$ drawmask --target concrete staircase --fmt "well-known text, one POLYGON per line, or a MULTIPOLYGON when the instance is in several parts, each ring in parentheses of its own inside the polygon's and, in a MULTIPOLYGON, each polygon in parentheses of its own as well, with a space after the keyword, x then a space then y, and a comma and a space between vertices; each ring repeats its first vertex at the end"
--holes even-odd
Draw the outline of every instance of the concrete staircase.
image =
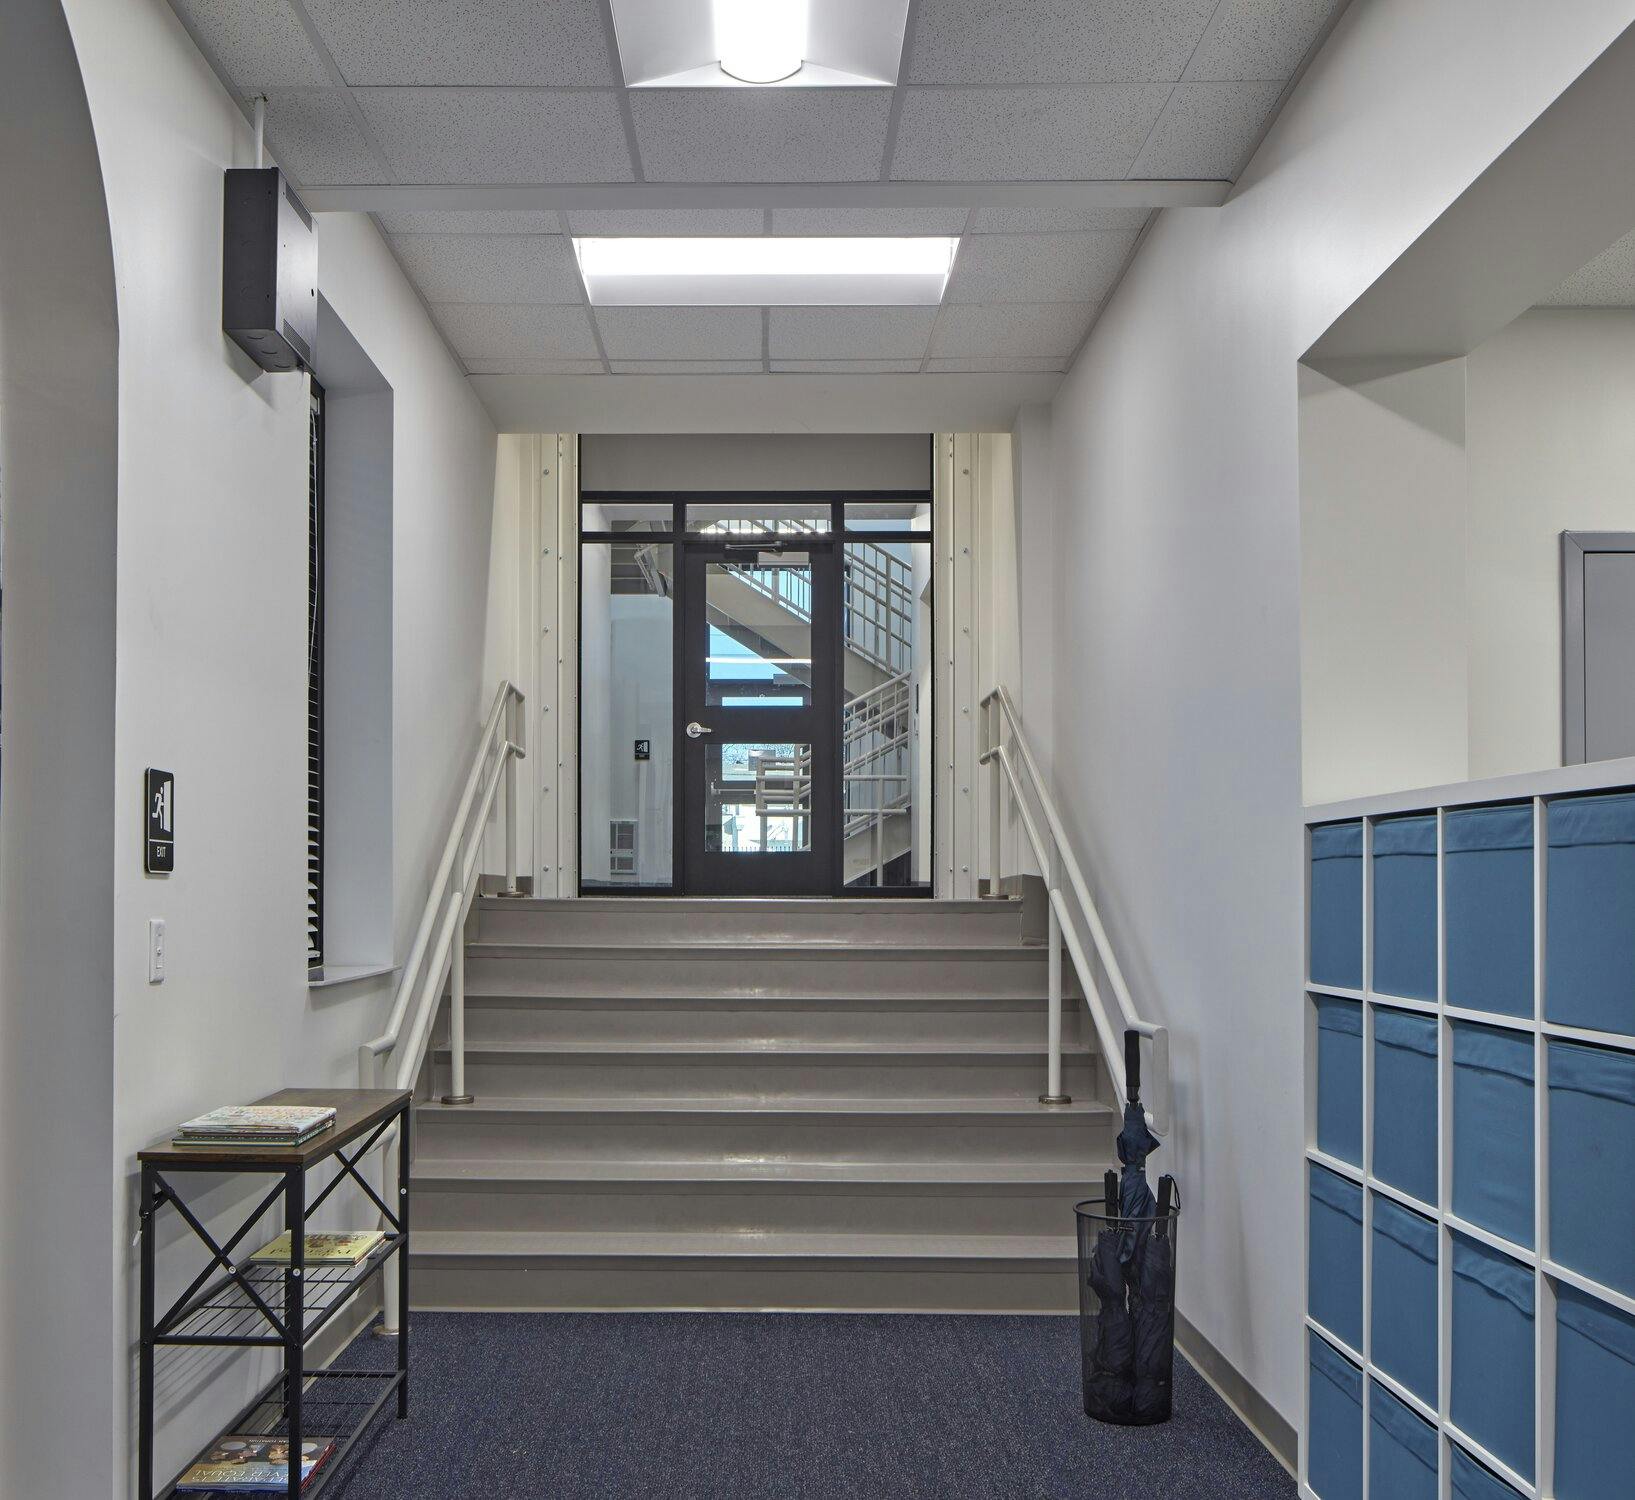
MULTIPOLYGON (((425 1308, 809 1308, 1067 1312, 1076 1307, 1072 1203, 1096 1190, 1116 1129, 1106 1081, 1075 1001, 1066 1018, 1066 1108, 1038 1105, 1044 1079, 1046 954, 1023 943, 1020 905, 1012 902, 618 900, 512 901, 482 899, 467 954, 467 1083, 474 1105, 420 1104, 415 1132, 413 1305, 425 1308)), ((428 1060, 432 1101, 447 1091, 447 1049, 428 1060)))

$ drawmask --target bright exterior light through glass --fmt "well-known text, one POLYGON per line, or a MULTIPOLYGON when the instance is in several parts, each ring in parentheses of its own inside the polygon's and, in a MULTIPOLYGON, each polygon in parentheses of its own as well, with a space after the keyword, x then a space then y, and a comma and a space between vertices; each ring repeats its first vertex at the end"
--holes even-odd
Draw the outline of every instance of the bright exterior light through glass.
POLYGON ((799 72, 804 59, 808 36, 807 0, 714 0, 716 43, 723 71, 744 82, 763 84, 777 82, 799 72))
POLYGON ((597 305, 935 305, 941 301, 959 241, 951 237, 875 238, 766 238, 580 238, 574 242, 591 302, 597 305))

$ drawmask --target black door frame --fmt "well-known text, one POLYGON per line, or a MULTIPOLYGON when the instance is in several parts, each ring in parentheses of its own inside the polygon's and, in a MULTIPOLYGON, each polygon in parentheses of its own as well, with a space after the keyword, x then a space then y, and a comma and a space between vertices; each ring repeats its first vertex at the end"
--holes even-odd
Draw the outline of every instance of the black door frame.
POLYGON ((676 834, 681 893, 700 896, 799 896, 832 894, 842 874, 842 793, 839 770, 842 723, 839 698, 840 584, 838 541, 831 535, 721 541, 716 538, 682 547, 677 565, 679 637, 675 652, 677 679, 673 761, 680 826, 676 834), (812 594, 810 694, 804 706, 741 707, 708 703, 710 621, 703 583, 707 567, 739 561, 746 565, 771 554, 805 556, 809 561, 812 594), (706 849, 707 767, 711 745, 743 743, 811 744, 810 852, 726 853, 706 849), (708 726, 696 739, 687 730, 694 722, 708 726))
MULTIPOLYGON (((692 490, 688 491, 580 490, 578 505, 619 504, 669 508, 670 517, 663 529, 643 531, 585 530, 580 522, 580 544, 655 544, 671 546, 677 636, 683 631, 685 555, 694 548, 720 546, 720 536, 685 531, 686 504, 829 505, 832 531, 819 539, 833 548, 837 590, 842 587, 844 547, 849 543, 886 542, 930 545, 934 560, 937 530, 933 490, 927 489, 796 490, 774 491, 692 490), (908 501, 930 505, 933 525, 929 531, 845 531, 845 504, 874 501, 908 501)), ((683 895, 688 892, 684 831, 682 755, 674 756, 672 852, 672 877, 669 886, 586 887, 578 880, 579 894, 633 898, 683 895)), ((934 881, 902 886, 847 887, 844 883, 844 845, 837 836, 831 886, 819 895, 853 898, 933 898, 934 881)), ((920 733, 928 743, 933 768, 938 755, 934 672, 927 681, 928 701, 919 707, 920 733)), ((686 723, 682 655, 679 638, 673 653, 673 734, 682 735, 686 723)), ((936 776, 921 791, 930 802, 928 868, 937 869, 936 776)), ((575 630, 578 678, 583 694, 583 564, 579 561, 577 598, 580 618, 575 630)), ((576 779, 575 825, 580 845, 576 865, 582 864, 584 830, 581 777, 576 779)), ((841 691, 837 675, 833 719, 837 761, 842 730, 841 691)), ((834 660, 838 672, 843 644, 840 634, 843 622, 838 596, 834 619, 834 660)), ((583 765, 582 721, 574 725, 579 764, 583 765)), ((931 609, 936 618, 935 566, 930 575, 931 609)))

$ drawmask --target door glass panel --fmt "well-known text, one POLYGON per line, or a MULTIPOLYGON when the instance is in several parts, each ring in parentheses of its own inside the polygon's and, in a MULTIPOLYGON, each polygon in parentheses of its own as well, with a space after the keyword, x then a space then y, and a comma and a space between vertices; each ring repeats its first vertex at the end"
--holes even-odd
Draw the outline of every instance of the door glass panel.
POLYGON ((668 886, 672 883, 673 821, 673 560, 669 544, 584 543, 581 554, 581 882, 584 889, 668 886))
POLYGON ((844 547, 842 614, 844 877, 847 885, 865 887, 922 885, 932 878, 930 858, 931 554, 930 543, 855 542, 844 547))
POLYGON ((715 853, 809 853, 812 847, 812 749, 811 744, 711 743, 706 747, 705 851, 715 853))
POLYGON ((687 532, 728 537, 797 537, 801 535, 828 535, 832 529, 831 510, 826 502, 764 505, 763 503, 688 503, 686 510, 687 532))
POLYGON ((812 570, 807 553, 749 552, 743 562, 709 562, 705 567, 705 602, 709 633, 706 667, 706 704, 728 707, 797 707, 812 702, 812 570))

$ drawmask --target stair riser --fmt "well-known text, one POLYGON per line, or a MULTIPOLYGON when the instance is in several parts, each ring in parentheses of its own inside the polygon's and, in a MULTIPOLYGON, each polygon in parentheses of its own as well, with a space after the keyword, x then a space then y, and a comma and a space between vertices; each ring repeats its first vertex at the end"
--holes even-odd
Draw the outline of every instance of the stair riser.
POLYGON ((825 955, 769 956, 747 948, 735 953, 700 955, 682 949, 622 950, 611 948, 603 953, 576 949, 511 956, 472 951, 467 963, 467 986, 485 993, 576 996, 733 997, 769 999, 823 997, 1040 997, 1047 992, 1047 968, 1044 956, 1020 950, 1002 957, 991 953, 949 955, 937 949, 913 958, 884 958, 859 949, 825 955))
POLYGON ((453 1187, 423 1183, 415 1187, 414 1213, 416 1230, 603 1232, 788 1232, 901 1234, 1047 1235, 1072 1233, 1074 1203, 1091 1195, 1087 1182, 1012 1189, 1001 1184, 873 1187, 775 1184, 626 1184, 590 1191, 581 1187, 497 1182, 453 1187))
POLYGON ((1116 1131, 1111 1119, 1051 1113, 1042 1106, 1036 1116, 922 1116, 729 1113, 718 1115, 588 1113, 544 1116, 458 1111, 421 1112, 415 1150, 421 1162, 502 1158, 535 1161, 721 1160, 993 1162, 1059 1162, 1075 1167, 1109 1157, 1116 1131))
MULTIPOLYGON (((567 1104, 577 1098, 748 1097, 772 1099, 804 1097, 862 1101, 904 1098, 958 1099, 1042 1093, 1046 1086, 1045 1057, 975 1059, 866 1057, 839 1060, 815 1057, 756 1056, 695 1058, 683 1054, 639 1055, 590 1060, 565 1055, 516 1057, 467 1051, 466 1090, 478 1098, 539 1098, 567 1104)), ((1082 1053, 1064 1057, 1063 1079, 1069 1094, 1092 1098, 1097 1085, 1091 1059, 1082 1053)), ((446 1066, 434 1075, 434 1087, 447 1090, 446 1066)))
POLYGON ((569 910, 518 903, 486 903, 478 914, 477 939, 488 942, 592 944, 665 943, 798 943, 804 941, 920 945, 943 948, 1020 942, 1020 916, 1016 904, 994 903, 991 910, 944 909, 926 901, 923 911, 883 910, 878 914, 832 909, 822 904, 800 909, 759 910, 754 904, 721 903, 708 908, 672 908, 667 901, 627 901, 623 910, 596 908, 569 910))
POLYGON ((1072 1261, 1037 1263, 846 1262, 683 1259, 626 1260, 589 1258, 457 1257, 414 1256, 410 1304, 416 1310, 794 1310, 1065 1313, 1077 1312, 1076 1272, 1072 1261))
MULTIPOLYGON (((769 1006, 758 999, 721 1002, 693 1001, 588 1001, 558 998, 477 996, 467 992, 466 1021, 468 1046, 638 1042, 738 1043, 775 1040, 885 1047, 935 1038, 948 1041, 1039 1045, 1046 1035, 1047 1015, 1044 1000, 940 1002, 869 1001, 838 1008, 816 1001, 788 1001, 769 1006)), ((1088 1041, 1089 1028, 1079 1003, 1064 1007, 1063 1043, 1071 1048, 1088 1041)))

